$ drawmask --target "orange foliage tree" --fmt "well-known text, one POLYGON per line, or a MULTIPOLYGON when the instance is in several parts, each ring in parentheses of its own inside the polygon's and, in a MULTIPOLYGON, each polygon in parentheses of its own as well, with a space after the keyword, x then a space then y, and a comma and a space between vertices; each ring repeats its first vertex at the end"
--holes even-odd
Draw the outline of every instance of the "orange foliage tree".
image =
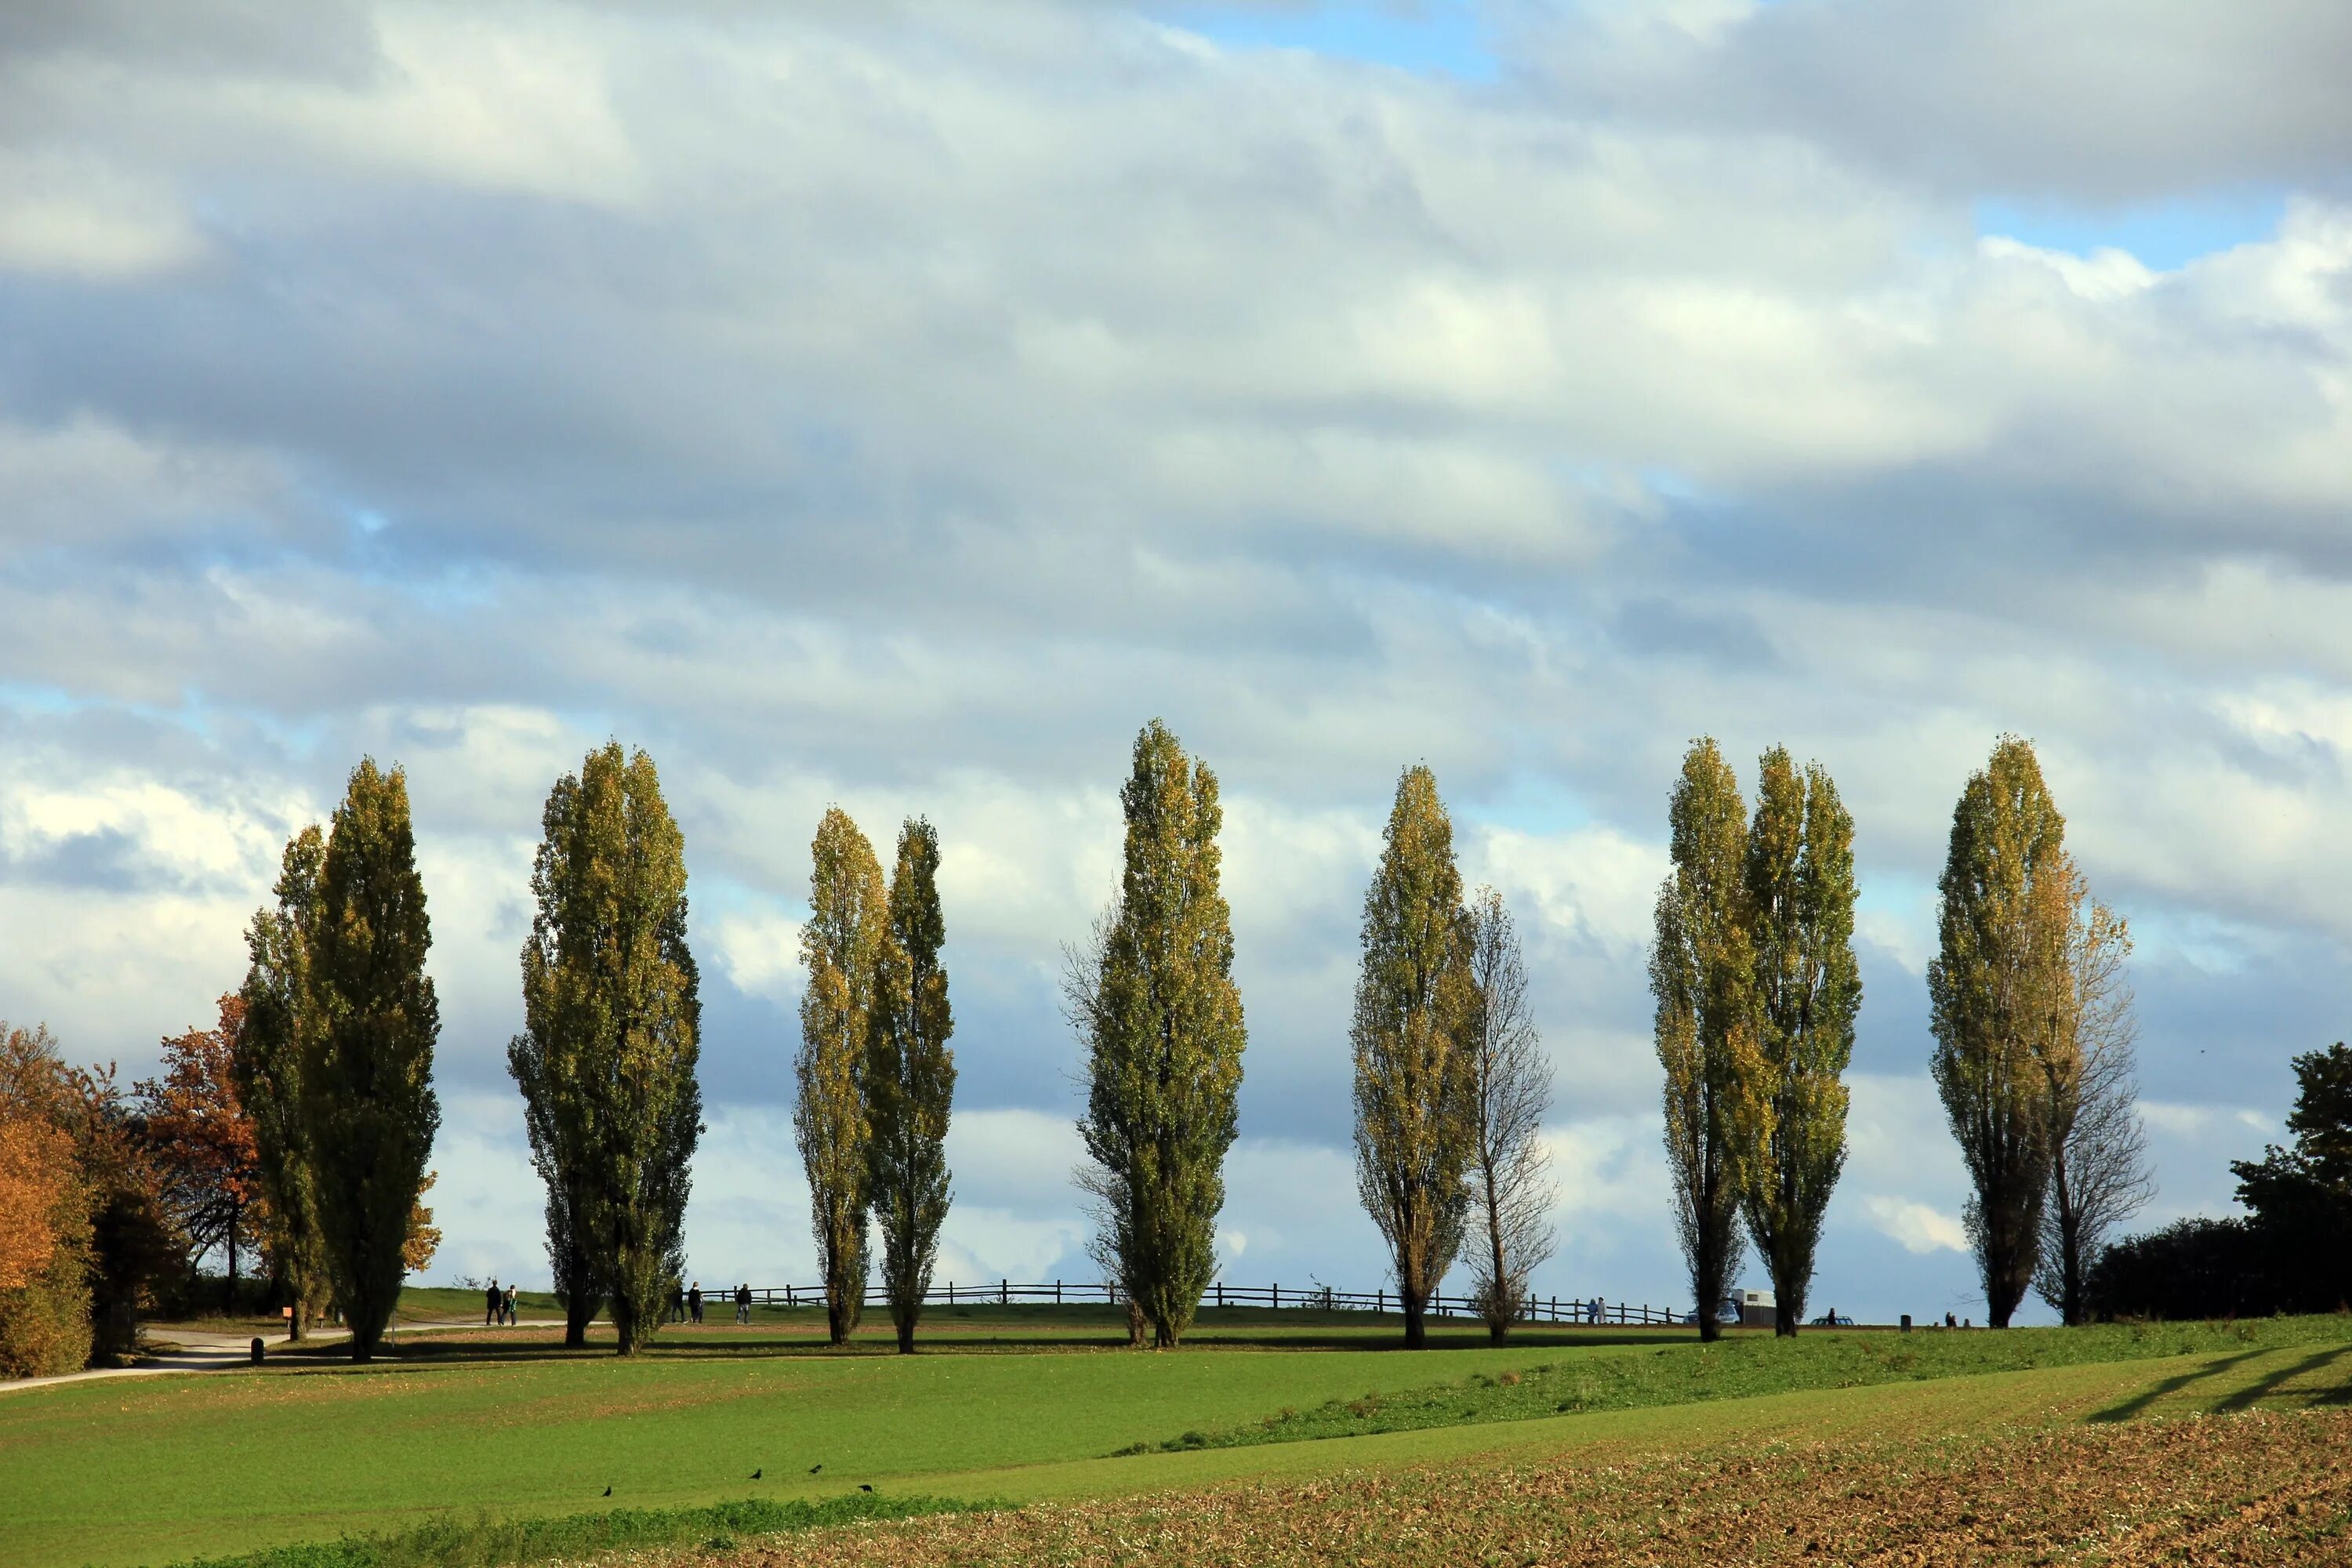
POLYGON ((58 1246, 56 1215, 72 1177, 72 1142, 59 1129, 12 1104, 0 1104, 0 1290, 16 1290, 28 1285, 46 1270, 58 1246))
POLYGON ((218 1247, 225 1250, 230 1299, 235 1300, 241 1249, 257 1250, 262 1229, 262 1189, 255 1128, 240 1100, 233 1066, 247 1005, 233 992, 218 999, 219 1019, 213 1029, 193 1029, 163 1041, 163 1075, 135 1085, 145 1144, 156 1172, 164 1206, 187 1242, 191 1263, 218 1247))

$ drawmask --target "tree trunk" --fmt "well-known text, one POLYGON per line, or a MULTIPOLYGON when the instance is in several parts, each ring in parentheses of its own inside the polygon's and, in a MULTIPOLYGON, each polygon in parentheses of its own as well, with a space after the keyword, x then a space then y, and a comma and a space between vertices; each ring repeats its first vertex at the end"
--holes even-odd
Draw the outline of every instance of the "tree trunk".
POLYGON ((1405 1348, 1412 1350, 1426 1349, 1426 1292, 1400 1280, 1400 1297, 1405 1318, 1405 1348))
POLYGON ((1141 1306, 1130 1296, 1126 1304, 1129 1348, 1141 1348, 1146 1339, 1147 1320, 1141 1306))
POLYGON ((565 1347, 570 1348, 584 1348, 587 1342, 587 1329, 601 1303, 586 1292, 576 1289, 567 1294, 565 1302, 566 1315, 565 1347))
POLYGON ((2082 1323, 2081 1284, 2081 1261, 2079 1248, 2080 1222, 2074 1208, 2063 1145, 2053 1152, 2052 1191, 2058 1206, 2059 1269, 2061 1281, 2060 1306, 2063 1324, 2074 1327, 2082 1323))
POLYGON ((1796 1259, 1768 1257, 1774 1286, 1775 1306, 1775 1338, 1795 1338, 1802 1323, 1809 1282, 1800 1276, 1796 1259))
POLYGON ((1490 1300, 1485 1304, 1491 1342, 1503 1343, 1517 1309, 1517 1297, 1506 1275, 1506 1258, 1493 1161, 1484 1160, 1485 1191, 1486 1195, 1487 1230, 1491 1251, 1490 1300))

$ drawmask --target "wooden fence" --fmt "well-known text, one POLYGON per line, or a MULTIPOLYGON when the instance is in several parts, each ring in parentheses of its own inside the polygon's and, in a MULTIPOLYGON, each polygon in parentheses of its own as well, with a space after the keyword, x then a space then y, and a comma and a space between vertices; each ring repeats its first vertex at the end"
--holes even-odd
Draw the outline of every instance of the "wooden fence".
MULTIPOLYGON (((1203 1292, 1203 1308, 1246 1308, 1402 1313, 1401 1299, 1382 1289, 1368 1292, 1339 1290, 1328 1286, 1235 1286, 1218 1281, 1203 1292)), ((926 1305, 1118 1304, 1123 1298, 1113 1284, 1055 1281, 1043 1284, 1018 1284, 1003 1279, 992 1284, 936 1283, 925 1296, 926 1305)), ((1675 1326, 1687 1321, 1686 1313, 1604 1299, 1532 1296, 1523 1302, 1519 1321, 1571 1325, 1675 1326)), ((751 1288, 753 1304, 772 1307, 822 1307, 826 1297, 823 1285, 751 1288)), ((1476 1320, 1478 1308, 1469 1297, 1438 1295, 1431 1298, 1426 1310, 1434 1317, 1476 1320)), ((705 1294, 705 1318, 732 1308, 733 1290, 725 1288, 705 1294)), ((870 1283, 864 1297, 867 1309, 886 1310, 887 1295, 870 1283)))

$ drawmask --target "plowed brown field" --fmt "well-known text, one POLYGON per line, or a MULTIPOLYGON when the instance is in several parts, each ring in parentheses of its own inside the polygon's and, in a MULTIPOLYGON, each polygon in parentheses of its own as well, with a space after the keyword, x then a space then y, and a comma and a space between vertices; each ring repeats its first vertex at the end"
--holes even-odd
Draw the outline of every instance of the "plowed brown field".
POLYGON ((1535 1565, 1924 1564, 2352 1564, 2352 1412, 2257 1413, 2000 1432, 1944 1440, 1892 1440, 1862 1447, 1796 1444, 1641 1458, 1608 1464, 1461 1465, 1346 1474, 1315 1483, 1244 1487, 850 1528, 717 1557, 739 1568, 910 1568, 914 1564, 1259 1568, 1259 1564, 1390 1564, 1447 1568, 1531 1568, 1535 1565))

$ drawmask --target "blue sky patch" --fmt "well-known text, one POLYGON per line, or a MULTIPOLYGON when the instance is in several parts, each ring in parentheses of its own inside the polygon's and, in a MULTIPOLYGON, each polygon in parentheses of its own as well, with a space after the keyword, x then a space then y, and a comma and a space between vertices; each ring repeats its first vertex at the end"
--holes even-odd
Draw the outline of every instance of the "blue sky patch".
POLYGON ((1232 47, 1295 49, 1381 64, 1424 74, 1444 74, 1476 81, 1493 80, 1499 70, 1475 5, 1465 0, 1399 0, 1394 4, 1316 4, 1282 5, 1234 4, 1181 6, 1160 14, 1160 20, 1232 47))
POLYGON ((1975 205, 1978 234, 2010 237, 2039 247, 2085 256, 2104 247, 2126 250, 2154 270, 2174 270, 2196 258, 2273 236, 2284 213, 2287 193, 2278 187, 2217 192, 2113 208, 2091 208, 2074 204, 1985 198, 1975 205))

